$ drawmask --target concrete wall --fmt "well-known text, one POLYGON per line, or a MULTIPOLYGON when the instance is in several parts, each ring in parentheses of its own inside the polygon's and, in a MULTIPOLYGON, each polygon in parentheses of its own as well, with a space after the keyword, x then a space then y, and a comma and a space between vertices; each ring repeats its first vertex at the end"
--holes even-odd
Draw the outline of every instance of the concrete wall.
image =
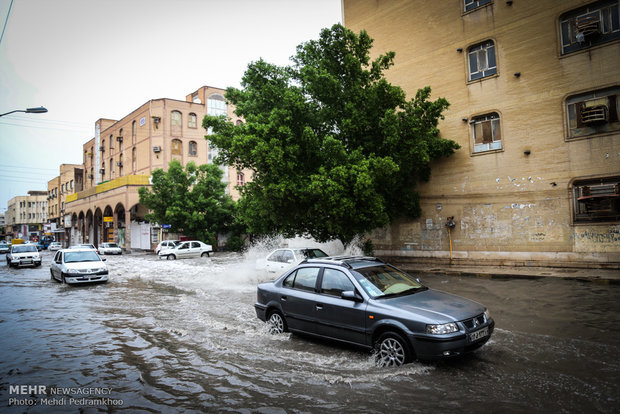
POLYGON ((620 135, 618 131, 574 139, 568 136, 566 98, 574 94, 620 85, 620 42, 616 41, 568 54, 561 54, 560 15, 591 2, 581 0, 518 2, 492 1, 491 5, 463 14, 463 2, 455 0, 438 2, 406 1, 344 0, 344 23, 354 31, 366 30, 374 40, 373 51, 374 56, 391 50, 396 52, 395 66, 387 72, 387 80, 402 87, 411 98, 420 87, 431 86, 434 98, 445 97, 451 105, 439 125, 442 137, 457 141, 462 147, 454 156, 433 163, 431 182, 419 184, 423 211, 421 219, 399 221, 388 228, 374 231, 373 240, 377 254, 403 256, 441 261, 449 260, 450 241, 445 223, 447 217, 454 216, 457 225, 451 232, 453 255, 472 264, 505 263, 536 265, 580 265, 620 266, 620 223, 616 220, 594 224, 578 224, 572 218, 572 183, 577 179, 620 175, 620 135), (473 127, 468 123, 473 117, 494 112, 499 115, 502 135, 502 150, 475 153, 473 147, 473 127), (468 47, 492 39, 496 48, 497 74, 481 80, 468 81, 468 47))

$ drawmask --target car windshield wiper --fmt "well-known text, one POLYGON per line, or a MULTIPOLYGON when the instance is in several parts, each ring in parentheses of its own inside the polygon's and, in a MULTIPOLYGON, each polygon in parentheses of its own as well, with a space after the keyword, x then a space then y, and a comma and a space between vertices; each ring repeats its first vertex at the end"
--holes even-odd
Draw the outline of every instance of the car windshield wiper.
POLYGON ((427 290, 428 288, 424 286, 419 286, 421 287, 416 287, 407 289, 403 291, 396 293, 391 293, 380 296, 377 296, 376 299, 381 299, 393 297, 402 296, 413 294, 418 292, 427 290))

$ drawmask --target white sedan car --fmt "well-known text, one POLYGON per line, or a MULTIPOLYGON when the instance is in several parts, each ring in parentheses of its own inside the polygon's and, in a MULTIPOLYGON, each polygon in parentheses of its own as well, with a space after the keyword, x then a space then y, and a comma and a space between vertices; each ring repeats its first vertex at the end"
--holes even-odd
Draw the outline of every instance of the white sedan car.
POLYGON ((303 248, 280 248, 273 251, 264 259, 257 260, 256 265, 256 269, 265 273, 271 276, 278 276, 284 273, 289 269, 307 259, 319 258, 329 256, 319 248, 301 247, 303 248))
POLYGON ((60 242, 51 242, 48 248, 49 251, 57 251, 61 249, 62 247, 60 242))
POLYGON ((197 257, 208 257, 209 253, 213 251, 212 246, 199 241, 186 241, 180 243, 172 248, 169 248, 160 250, 158 255, 160 259, 165 258, 168 260, 172 260, 184 258, 197 257))
POLYGON ((122 253, 122 249, 115 243, 103 243, 99 245, 98 249, 98 253, 101 254, 108 254, 121 255, 122 253))
POLYGON ((80 249, 72 248, 57 251, 50 266, 51 277, 63 283, 72 284, 97 283, 108 281, 108 269, 104 261, 96 252, 91 249, 80 249))

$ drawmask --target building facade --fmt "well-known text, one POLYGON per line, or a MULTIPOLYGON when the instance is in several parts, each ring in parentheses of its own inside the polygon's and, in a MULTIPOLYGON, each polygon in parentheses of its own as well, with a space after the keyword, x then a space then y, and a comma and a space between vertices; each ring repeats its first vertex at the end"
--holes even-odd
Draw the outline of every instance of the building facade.
MULTIPOLYGON (((202 123, 204 115, 225 115, 233 122, 240 121, 224 98, 225 89, 204 86, 187 96, 184 101, 165 98, 150 100, 120 120, 100 119, 95 123, 95 136, 83 145, 84 189, 66 197, 64 225, 68 232, 70 244, 87 243, 115 242, 127 249, 152 249, 162 236, 162 229, 144 219, 147 211, 139 202, 138 188, 149 185, 151 172, 157 168, 167 170, 169 162, 177 159, 183 166, 192 161, 198 165, 213 162, 214 151, 209 149, 202 123)), ((229 183, 232 177, 236 179, 238 172, 230 167, 223 167, 225 178, 229 183)), ((235 182, 229 185, 229 192, 235 197, 235 182)))
POLYGON ((343 0, 344 24, 355 33, 365 29, 374 40, 372 54, 396 51, 395 66, 387 71, 386 78, 413 96, 420 87, 431 86, 434 98, 445 97, 451 104, 439 126, 442 137, 458 142, 461 147, 453 156, 433 163, 431 181, 419 185, 423 211, 421 219, 400 221, 373 233, 372 237, 377 255, 415 261, 538 266, 583 266, 620 267, 620 20, 618 0, 543 0, 532 2, 493 0, 453 0, 433 2, 418 0, 343 0))
POLYGON ((61 164, 59 170, 59 175, 48 182, 48 222, 45 228, 45 235, 53 236, 55 240, 63 243, 63 246, 68 246, 68 234, 66 234, 64 223, 66 198, 67 196, 83 190, 83 166, 76 164, 61 164))
POLYGON ((5 214, 6 225, 5 229, 8 238, 18 238, 35 241, 39 239, 43 232, 43 225, 48 222, 47 213, 47 191, 29 191, 27 196, 18 196, 9 200, 7 210, 5 214))

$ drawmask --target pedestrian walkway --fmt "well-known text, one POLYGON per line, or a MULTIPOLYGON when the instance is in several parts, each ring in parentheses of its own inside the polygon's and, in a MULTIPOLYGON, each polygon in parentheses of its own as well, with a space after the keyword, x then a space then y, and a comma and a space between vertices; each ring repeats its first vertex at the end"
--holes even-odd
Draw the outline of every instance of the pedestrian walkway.
POLYGON ((393 263, 403 270, 413 273, 443 273, 456 276, 464 276, 488 278, 519 278, 524 279, 557 278, 593 282, 608 284, 620 284, 620 270, 616 269, 565 268, 535 267, 480 266, 446 265, 421 264, 409 263, 401 265, 393 263))

